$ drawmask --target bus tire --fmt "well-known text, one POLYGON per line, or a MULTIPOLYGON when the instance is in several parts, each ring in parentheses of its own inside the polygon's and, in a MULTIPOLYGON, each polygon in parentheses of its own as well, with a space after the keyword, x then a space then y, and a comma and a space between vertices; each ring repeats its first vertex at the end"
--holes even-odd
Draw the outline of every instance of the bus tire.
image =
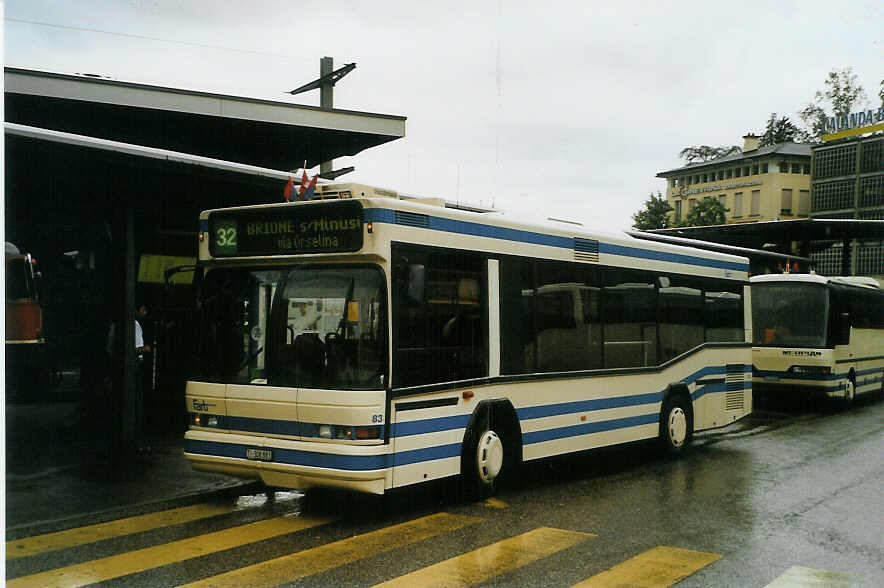
POLYGON ((855 373, 851 371, 845 383, 844 394, 842 401, 842 408, 845 410, 853 406, 856 396, 856 378, 855 373))
POLYGON ((692 408, 687 391, 675 390, 666 395, 660 415, 659 432, 659 439, 660 447, 666 455, 673 456, 679 455, 684 452, 692 439, 693 431, 693 417, 692 408))
POLYGON ((517 426, 514 410, 508 402, 481 403, 472 418, 465 434, 461 459, 461 476, 464 493, 466 498, 474 501, 483 500, 493 495, 501 477, 515 469, 521 458, 520 448, 513 428, 517 426))

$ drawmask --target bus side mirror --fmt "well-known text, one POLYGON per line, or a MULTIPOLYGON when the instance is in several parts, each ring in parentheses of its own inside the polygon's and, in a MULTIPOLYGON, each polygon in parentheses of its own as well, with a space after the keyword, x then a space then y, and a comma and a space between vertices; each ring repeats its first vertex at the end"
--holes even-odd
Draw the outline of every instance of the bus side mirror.
POLYGON ((837 334, 837 339, 836 344, 848 344, 850 340, 850 332, 851 322, 849 313, 841 313, 839 316, 837 334))
POLYGON ((407 279, 407 296, 410 301, 417 304, 423 302, 426 280, 425 273, 425 266, 420 264, 412 264, 408 266, 407 279))

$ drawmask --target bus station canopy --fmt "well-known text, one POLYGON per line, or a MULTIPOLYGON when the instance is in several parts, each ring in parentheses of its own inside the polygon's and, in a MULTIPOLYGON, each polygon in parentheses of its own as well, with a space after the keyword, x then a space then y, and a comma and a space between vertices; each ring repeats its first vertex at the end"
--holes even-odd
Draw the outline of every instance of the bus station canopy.
POLYGON ((279 170, 292 170, 306 165, 311 168, 324 161, 356 154, 365 150, 405 136, 405 117, 337 109, 328 109, 285 102, 218 94, 115 80, 92 75, 64 74, 6 67, 5 72, 5 121, 40 128, 178 152, 279 170))
POLYGON ((648 231, 653 233, 706 241, 756 249, 760 249, 769 244, 784 246, 793 242, 830 241, 840 241, 856 239, 880 240, 884 238, 884 220, 828 219, 799 219, 797 220, 771 221, 753 223, 671 228, 648 231))

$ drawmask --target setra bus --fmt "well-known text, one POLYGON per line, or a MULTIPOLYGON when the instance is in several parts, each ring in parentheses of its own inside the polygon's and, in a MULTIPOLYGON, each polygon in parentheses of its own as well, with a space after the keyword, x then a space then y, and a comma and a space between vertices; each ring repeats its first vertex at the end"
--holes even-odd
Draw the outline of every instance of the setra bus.
POLYGON ((875 279, 863 277, 826 277, 814 274, 772 274, 751 277, 751 288, 753 332, 753 387, 761 394, 793 391, 827 396, 849 405, 860 393, 884 391, 884 291, 875 279))
POLYGON ((376 494, 412 484, 460 474, 473 495, 489 494, 499 477, 524 461, 617 444, 656 439, 671 453, 683 452, 695 431, 728 425, 750 413, 752 407, 747 258, 640 240, 624 234, 590 232, 576 223, 519 221, 502 212, 468 209, 437 199, 419 199, 357 184, 325 184, 312 201, 211 210, 200 214, 198 280, 199 341, 195 371, 185 386, 190 425, 185 435, 185 455, 196 469, 264 480, 267 485, 293 488, 342 487, 376 494))

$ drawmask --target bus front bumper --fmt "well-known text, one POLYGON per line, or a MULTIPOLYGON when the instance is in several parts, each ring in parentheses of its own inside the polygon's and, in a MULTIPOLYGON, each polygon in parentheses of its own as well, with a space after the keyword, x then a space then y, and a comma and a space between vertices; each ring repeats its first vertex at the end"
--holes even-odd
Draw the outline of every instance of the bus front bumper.
POLYGON ((196 470, 230 475, 246 479, 260 480, 269 486, 302 489, 317 487, 334 487, 375 494, 383 494, 386 488, 391 487, 392 473, 389 445, 352 445, 298 441, 191 429, 185 435, 184 455, 196 470))

